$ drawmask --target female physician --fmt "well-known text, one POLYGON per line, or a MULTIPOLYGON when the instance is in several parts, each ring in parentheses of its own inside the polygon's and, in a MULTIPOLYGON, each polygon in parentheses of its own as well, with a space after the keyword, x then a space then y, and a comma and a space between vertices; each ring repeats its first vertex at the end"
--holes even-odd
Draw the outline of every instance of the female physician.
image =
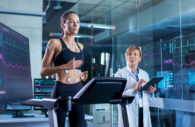
POLYGON ((126 86, 124 92, 123 91, 123 96, 135 96, 135 97, 132 103, 127 105, 128 106, 124 107, 120 105, 118 107, 119 118, 119 122, 118 126, 120 127, 124 127, 128 126, 133 127, 144 127, 151 127, 151 121, 150 117, 149 104, 148 100, 151 96, 151 92, 152 94, 156 89, 156 85, 154 86, 149 87, 148 91, 146 91, 140 92, 139 90, 145 83, 149 81, 149 78, 148 73, 138 67, 138 65, 141 60, 142 55, 141 52, 140 48, 136 46, 129 46, 126 51, 126 58, 127 66, 120 70, 115 74, 115 78, 116 77, 126 78, 127 80, 126 86), (125 113, 127 113, 128 125, 124 125, 127 123, 125 122, 123 123, 124 112, 125 113), (141 111, 138 110, 140 109, 141 111), (143 111, 143 116, 142 114, 143 111))

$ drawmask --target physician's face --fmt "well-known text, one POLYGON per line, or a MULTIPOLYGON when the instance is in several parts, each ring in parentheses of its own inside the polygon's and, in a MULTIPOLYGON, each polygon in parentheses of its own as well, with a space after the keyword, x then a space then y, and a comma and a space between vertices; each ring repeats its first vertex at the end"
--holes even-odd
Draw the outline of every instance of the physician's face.
POLYGON ((127 61, 129 66, 138 66, 138 65, 141 60, 141 56, 139 51, 138 50, 135 50, 131 51, 127 54, 126 59, 127 61))

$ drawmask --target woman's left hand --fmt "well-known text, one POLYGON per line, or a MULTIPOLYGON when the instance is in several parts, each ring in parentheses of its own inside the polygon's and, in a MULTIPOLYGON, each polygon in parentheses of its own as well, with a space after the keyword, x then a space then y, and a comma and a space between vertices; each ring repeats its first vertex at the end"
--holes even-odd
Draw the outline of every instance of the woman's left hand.
POLYGON ((83 71, 85 72, 81 72, 81 79, 82 81, 86 81, 88 77, 88 71, 83 71))
POLYGON ((150 94, 154 92, 155 90, 156 92, 156 84, 153 86, 152 84, 148 89, 148 93, 150 94))

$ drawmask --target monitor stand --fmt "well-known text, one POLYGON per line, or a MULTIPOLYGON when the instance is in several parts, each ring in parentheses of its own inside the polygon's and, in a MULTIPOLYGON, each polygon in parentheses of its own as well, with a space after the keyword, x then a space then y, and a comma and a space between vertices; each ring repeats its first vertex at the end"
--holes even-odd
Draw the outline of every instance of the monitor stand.
POLYGON ((32 115, 24 115, 24 112, 21 110, 15 110, 17 111, 13 111, 12 116, 14 118, 20 118, 31 117, 35 117, 32 115))

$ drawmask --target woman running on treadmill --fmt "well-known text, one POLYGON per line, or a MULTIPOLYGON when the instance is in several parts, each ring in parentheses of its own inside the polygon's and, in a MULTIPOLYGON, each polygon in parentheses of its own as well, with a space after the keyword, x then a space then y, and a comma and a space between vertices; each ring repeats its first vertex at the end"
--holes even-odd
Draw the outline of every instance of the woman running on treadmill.
MULTIPOLYGON (((61 19, 61 25, 63 32, 62 37, 57 39, 53 39, 49 40, 42 62, 40 73, 42 77, 48 76, 51 75, 56 74, 56 83, 53 90, 52 95, 53 98, 63 97, 74 96, 82 87, 82 81, 86 81, 88 77, 88 73, 87 71, 83 72, 81 72, 81 68, 83 64, 84 60, 84 56, 83 51, 84 46, 80 43, 79 42, 75 42, 75 36, 78 32, 80 27, 80 21, 78 16, 75 12, 71 11, 67 11, 62 14, 61 19), (50 66, 53 60, 54 66, 50 66)), ((84 107, 81 105, 72 105, 72 110, 69 114, 69 119, 70 127, 84 127, 84 107)), ((64 108, 60 108, 56 111, 57 113, 58 127, 63 127, 65 126, 65 122, 66 112, 62 109, 64 108)))

